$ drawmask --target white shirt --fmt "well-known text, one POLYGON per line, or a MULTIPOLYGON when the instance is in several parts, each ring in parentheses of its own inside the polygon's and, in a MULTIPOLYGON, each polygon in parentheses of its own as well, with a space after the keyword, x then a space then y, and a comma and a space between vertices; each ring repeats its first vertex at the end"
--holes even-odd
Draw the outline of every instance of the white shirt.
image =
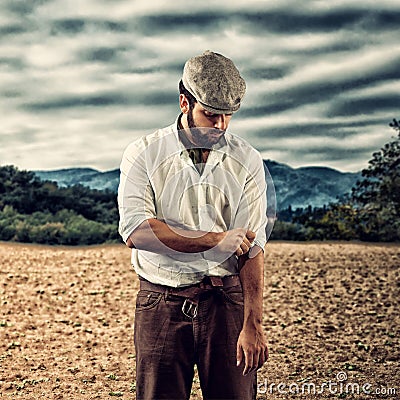
MULTIPOLYGON (((124 153, 120 168, 121 173, 118 195, 120 217, 119 232, 125 242, 137 227, 147 219, 154 218, 161 220, 171 227, 212 232, 221 232, 236 228, 247 228, 257 233, 253 243, 263 249, 266 243, 266 183, 263 160, 260 154, 242 138, 227 132, 211 150, 202 174, 197 170, 186 149, 179 139, 176 122, 173 125, 142 137, 129 145, 124 153)), ((159 254, 143 250, 132 249, 132 264, 139 275, 154 283, 175 287, 185 286, 199 282, 206 275, 221 276, 238 274, 237 257, 233 255, 226 259, 219 259, 212 250, 200 253, 175 253, 171 255, 159 254)))

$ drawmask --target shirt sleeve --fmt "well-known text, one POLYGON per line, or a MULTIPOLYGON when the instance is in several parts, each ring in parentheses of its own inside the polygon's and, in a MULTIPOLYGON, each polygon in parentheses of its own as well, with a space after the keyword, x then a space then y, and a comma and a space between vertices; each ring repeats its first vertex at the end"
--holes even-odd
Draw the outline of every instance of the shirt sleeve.
POLYGON ((139 141, 131 143, 124 152, 120 167, 120 181, 118 191, 118 203, 120 219, 119 224, 119 232, 125 243, 134 230, 146 220, 152 218, 156 218, 156 213, 154 197, 154 192, 149 179, 146 164, 145 152, 139 138, 139 141))
POLYGON ((251 154, 251 162, 248 167, 247 176, 243 192, 239 202, 238 211, 236 215, 235 226, 247 228, 256 233, 256 237, 253 244, 259 246, 263 251, 266 243, 266 228, 268 220, 267 217, 267 186, 264 168, 264 164, 261 156, 258 152, 254 150, 254 154, 251 154))

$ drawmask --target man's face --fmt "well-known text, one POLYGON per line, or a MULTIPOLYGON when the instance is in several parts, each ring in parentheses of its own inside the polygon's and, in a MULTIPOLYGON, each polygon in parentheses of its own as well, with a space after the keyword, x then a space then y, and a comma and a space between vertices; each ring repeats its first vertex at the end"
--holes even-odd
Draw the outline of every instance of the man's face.
POLYGON ((232 116, 232 114, 214 114, 204 109, 197 101, 189 110, 187 117, 188 123, 190 130, 190 135, 189 139, 195 144, 202 147, 206 147, 210 148, 219 141, 227 129, 232 116), (197 128, 203 128, 201 129, 195 129, 197 128))

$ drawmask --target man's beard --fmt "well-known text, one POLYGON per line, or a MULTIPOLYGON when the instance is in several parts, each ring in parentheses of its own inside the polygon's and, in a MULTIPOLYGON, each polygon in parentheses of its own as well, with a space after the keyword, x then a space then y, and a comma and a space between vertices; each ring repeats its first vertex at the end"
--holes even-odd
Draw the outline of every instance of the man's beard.
POLYGON ((196 143, 200 147, 207 148, 211 148, 215 144, 224 136, 225 132, 214 128, 197 127, 194 121, 193 114, 193 109, 191 105, 187 116, 188 126, 192 136, 196 143), (220 134, 216 137, 215 134, 220 134), (211 136, 212 133, 215 136, 211 136))

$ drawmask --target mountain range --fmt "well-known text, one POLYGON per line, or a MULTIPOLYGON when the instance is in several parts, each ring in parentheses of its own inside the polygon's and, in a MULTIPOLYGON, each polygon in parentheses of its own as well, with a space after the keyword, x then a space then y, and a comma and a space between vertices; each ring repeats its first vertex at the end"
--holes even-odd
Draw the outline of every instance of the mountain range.
MULTIPOLYGON (((361 178, 361 172, 352 173, 339 171, 328 167, 306 167, 294 168, 286 164, 279 163, 271 160, 263 160, 269 171, 274 183, 276 193, 277 205, 277 210, 282 210, 290 206, 294 209, 306 207, 310 205, 314 207, 320 207, 335 201, 340 197, 350 192, 356 181, 361 178)), ((37 176, 43 180, 48 180, 57 182, 60 187, 70 186, 80 184, 94 189, 103 190, 108 189, 116 192, 118 187, 119 179, 119 170, 117 169, 102 172, 91 168, 70 168, 50 171, 34 171, 37 176)))

